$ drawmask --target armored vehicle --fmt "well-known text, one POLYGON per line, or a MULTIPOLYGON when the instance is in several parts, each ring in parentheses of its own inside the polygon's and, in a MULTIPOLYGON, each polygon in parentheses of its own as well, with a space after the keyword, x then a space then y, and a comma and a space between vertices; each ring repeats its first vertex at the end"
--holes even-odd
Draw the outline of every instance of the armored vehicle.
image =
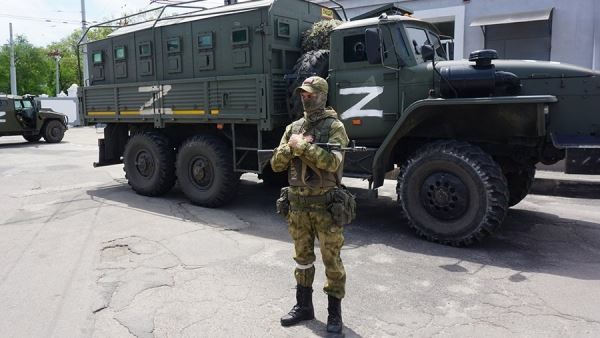
POLYGON ((40 102, 35 100, 33 96, 24 96, 0 95, 0 136, 22 135, 28 142, 37 142, 43 137, 46 142, 51 143, 57 143, 62 141, 66 130, 68 121, 66 115, 56 112, 51 109, 47 109, 41 108, 40 102))
POLYGON ((162 18, 117 29, 108 39, 88 43, 91 82, 81 90, 82 116, 88 124, 105 123, 104 138, 99 141, 99 166, 123 162, 129 184, 140 194, 154 196, 166 193, 177 179, 185 195, 197 205, 216 207, 232 200, 241 173, 255 172, 266 181, 276 179, 268 167, 259 166, 257 150, 275 148, 286 124, 298 116, 291 89, 311 74, 329 78, 329 101, 345 124, 349 137, 368 151, 346 154, 345 176, 367 179, 373 197, 388 173, 397 167, 398 213, 404 213, 417 233, 429 240, 460 247, 480 240, 501 226, 508 208, 525 198, 533 181, 536 163, 554 163, 565 157, 565 148, 592 148, 600 146, 600 74, 584 68, 553 62, 498 60, 494 50, 473 51, 468 60, 446 61, 437 30, 431 24, 406 16, 385 16, 346 22, 334 29, 330 36, 331 50, 311 51, 301 56, 300 43, 302 32, 321 19, 339 18, 335 10, 302 0, 260 0, 162 18))

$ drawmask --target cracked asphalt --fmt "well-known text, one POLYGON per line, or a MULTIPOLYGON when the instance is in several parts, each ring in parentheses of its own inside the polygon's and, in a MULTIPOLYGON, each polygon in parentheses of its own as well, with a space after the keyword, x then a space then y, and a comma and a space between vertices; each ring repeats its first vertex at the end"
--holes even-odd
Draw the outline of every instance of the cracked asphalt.
MULTIPOLYGON (((177 187, 161 199, 136 195, 128 186, 121 165, 93 169, 92 162, 97 160, 96 131, 92 128, 70 128, 62 144, 27 144, 19 137, 0 137, 0 337, 325 337, 326 297, 321 291, 324 279, 323 265, 318 263, 314 294, 316 320, 290 328, 281 328, 278 318, 294 304, 292 246, 284 221, 273 212, 278 190, 266 187, 253 175, 243 175, 237 198, 229 206, 219 209, 206 209, 189 204, 177 187)), ((348 274, 347 296, 342 303, 346 337, 508 337, 599 337, 600 331, 600 199, 568 198, 532 195, 510 210, 502 230, 481 244, 465 249, 442 246, 418 239, 399 214, 394 195, 395 182, 387 180, 378 200, 359 199, 359 218, 346 228, 346 243, 341 254, 348 274)), ((343 179, 359 195, 365 194, 366 181, 343 179)))

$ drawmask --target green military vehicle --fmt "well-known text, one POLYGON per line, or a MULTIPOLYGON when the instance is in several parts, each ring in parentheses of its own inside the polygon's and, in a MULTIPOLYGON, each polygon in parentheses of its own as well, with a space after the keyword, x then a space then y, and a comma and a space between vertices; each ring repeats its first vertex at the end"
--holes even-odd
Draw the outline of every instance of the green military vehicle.
POLYGON ((37 142, 43 137, 46 142, 51 143, 57 143, 62 141, 66 130, 68 121, 66 115, 55 112, 50 109, 41 108, 40 102, 35 100, 33 96, 24 96, 0 95, 0 136, 5 136, 22 135, 24 139, 30 142, 37 142))
POLYGON ((128 183, 137 193, 154 197, 166 193, 178 179, 180 188, 193 203, 214 208, 232 200, 241 173, 256 173, 266 181, 277 179, 268 166, 261 166, 256 151, 276 147, 286 125, 297 117, 296 104, 290 94, 301 80, 313 74, 328 77, 330 88, 329 104, 336 108, 350 138, 368 151, 346 154, 345 176, 367 179, 373 196, 388 172, 398 167, 398 212, 405 214, 419 235, 436 242, 460 246, 477 242, 501 226, 508 208, 526 197, 533 180, 536 163, 551 164, 563 159, 567 148, 592 148, 600 146, 600 74, 584 68, 553 62, 497 60, 494 50, 472 52, 469 60, 447 61, 434 25, 409 17, 389 15, 346 22, 334 29, 330 36, 331 50, 311 51, 301 56, 301 33, 322 19, 339 19, 336 10, 301 0, 260 0, 155 19, 120 28, 106 39, 87 44, 91 82, 80 90, 83 118, 89 124, 106 123, 97 166, 124 163, 128 183))

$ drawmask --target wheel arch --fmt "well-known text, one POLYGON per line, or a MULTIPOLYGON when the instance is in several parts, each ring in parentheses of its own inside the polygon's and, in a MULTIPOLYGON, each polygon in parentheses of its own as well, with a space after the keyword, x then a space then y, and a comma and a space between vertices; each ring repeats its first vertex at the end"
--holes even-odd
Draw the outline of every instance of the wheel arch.
POLYGON ((548 95, 538 95, 534 96, 521 96, 482 98, 438 99, 429 98, 415 102, 405 109, 401 117, 394 125, 375 154, 372 167, 374 187, 383 185, 385 174, 398 159, 395 157, 398 149, 406 139, 454 139, 466 141, 491 142, 501 143, 514 136, 533 137, 540 137, 546 135, 545 122, 545 106, 550 103, 557 102, 556 97, 548 95), (475 121, 477 128, 472 128, 475 121))

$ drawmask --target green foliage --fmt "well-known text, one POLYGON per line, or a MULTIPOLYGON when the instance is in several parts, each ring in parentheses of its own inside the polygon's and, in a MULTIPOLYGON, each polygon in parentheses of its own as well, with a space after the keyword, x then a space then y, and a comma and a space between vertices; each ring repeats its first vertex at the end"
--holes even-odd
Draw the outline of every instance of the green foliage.
MULTIPOLYGON (((89 41, 94 41, 104 39, 111 33, 115 30, 115 28, 107 27, 99 27, 97 28, 93 28, 88 32, 87 39, 89 41)), ((80 34, 79 37, 81 36, 80 34)))
POLYGON ((303 33, 302 42, 302 47, 303 53, 313 50, 329 49, 330 44, 329 37, 330 34, 333 29, 342 23, 341 21, 337 20, 322 20, 322 21, 315 23, 312 28, 303 33))
MULTIPOLYGON (((14 42, 15 50, 15 64, 17 76, 17 90, 19 94, 33 94, 37 95, 45 93, 50 94, 52 91, 48 81, 52 75, 52 69, 53 62, 46 54, 45 48, 34 47, 24 36, 17 36, 14 42)), ((0 92, 10 93, 10 48, 7 44, 0 48, 0 92)))
MULTIPOLYGON (((80 85, 80 77, 78 69, 77 52, 77 44, 81 36, 81 32, 78 28, 68 36, 45 47, 34 47, 24 36, 17 36, 14 41, 15 51, 15 62, 17 77, 17 94, 32 94, 36 95, 45 94, 52 96, 56 95, 56 65, 54 57, 47 55, 51 52, 59 51, 61 55, 59 71, 60 75, 60 90, 65 92, 74 83, 80 85)), ((8 44, 0 47, 0 93, 10 93, 10 48, 8 44)), ((89 40, 97 40, 106 38, 114 29, 105 27, 91 30, 89 36, 89 40)), ((83 68, 83 59, 79 64, 83 68)))
MULTIPOLYGON (((59 71, 60 69, 60 90, 65 92, 73 83, 80 85, 77 58, 77 43, 81 36, 81 30, 75 30, 67 37, 57 42, 49 44, 46 48, 46 53, 53 51, 58 51, 61 55, 59 71)), ((52 89, 51 94, 54 95, 56 86, 55 80, 55 62, 53 58, 51 58, 53 62, 52 75, 49 81, 49 85, 52 89)))

